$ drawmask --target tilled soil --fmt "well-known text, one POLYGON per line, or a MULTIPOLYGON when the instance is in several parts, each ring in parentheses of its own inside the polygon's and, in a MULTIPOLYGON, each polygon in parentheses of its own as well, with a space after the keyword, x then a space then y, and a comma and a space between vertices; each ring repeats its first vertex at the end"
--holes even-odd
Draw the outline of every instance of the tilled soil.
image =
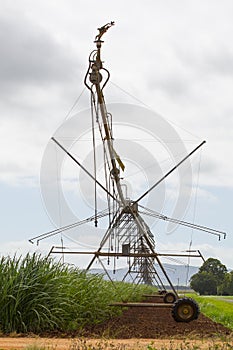
POLYGON ((157 349, 164 349, 164 345, 170 348, 172 344, 178 346, 185 346, 185 344, 191 344, 199 349, 209 349, 209 345, 218 344, 218 349, 233 348, 233 334, 229 329, 212 321, 201 313, 198 319, 189 323, 182 323, 174 321, 171 312, 171 308, 151 307, 135 307, 124 310, 121 316, 116 317, 104 323, 85 330, 82 335, 74 333, 67 338, 61 339, 61 334, 53 335, 49 333, 48 338, 38 337, 31 338, 27 337, 21 338, 13 338, 9 337, 5 338, 0 338, 0 348, 8 350, 13 349, 21 350, 28 346, 41 346, 58 350, 95 348, 102 349, 127 349, 131 350, 140 349, 148 349, 148 344, 152 344, 157 349))
POLYGON ((217 335, 225 337, 231 335, 231 330, 218 323, 214 322, 202 314, 199 315, 198 319, 188 323, 176 322, 171 315, 171 308, 147 307, 132 307, 125 310, 122 315, 112 319, 102 324, 93 327, 87 331, 87 334, 94 336, 107 337, 119 339, 140 338, 151 338, 188 337, 209 338, 217 335))

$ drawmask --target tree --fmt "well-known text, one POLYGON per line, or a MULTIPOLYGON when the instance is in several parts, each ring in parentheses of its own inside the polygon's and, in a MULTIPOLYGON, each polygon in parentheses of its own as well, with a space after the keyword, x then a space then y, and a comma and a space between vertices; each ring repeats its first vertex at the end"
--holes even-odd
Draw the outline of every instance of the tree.
POLYGON ((233 295, 233 271, 230 272, 226 274, 223 282, 218 288, 218 294, 223 295, 233 295))
POLYGON ((190 285, 192 289, 199 293, 201 295, 216 295, 217 293, 217 283, 215 278, 212 274, 205 271, 201 272, 199 272, 192 276, 191 279, 190 285))
POLYGON ((210 258, 206 260, 200 268, 197 274, 193 275, 191 278, 190 287, 200 294, 211 295, 216 295, 218 291, 222 290, 224 289, 223 285, 227 274, 227 270, 226 266, 221 263, 218 259, 210 258))
POLYGON ((201 267, 200 266, 199 272, 205 272, 209 273, 215 277, 218 285, 223 282, 226 272, 227 274, 227 270, 226 266, 221 263, 218 259, 210 258, 206 260, 201 267))

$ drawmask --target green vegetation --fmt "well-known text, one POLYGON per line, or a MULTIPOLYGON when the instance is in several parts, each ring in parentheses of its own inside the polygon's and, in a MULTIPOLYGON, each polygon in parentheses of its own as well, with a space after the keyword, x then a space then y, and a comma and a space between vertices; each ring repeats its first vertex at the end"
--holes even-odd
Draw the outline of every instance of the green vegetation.
POLYGON ((221 297, 211 296, 202 296, 192 295, 192 296, 198 303, 200 307, 202 313, 213 320, 214 321, 220 323, 233 330, 233 302, 229 301, 231 300, 233 301, 233 297, 229 298, 225 300, 226 297, 222 296, 221 297))
POLYGON ((120 301, 120 296, 124 299, 139 300, 142 294, 149 291, 145 285, 135 289, 132 284, 122 283, 115 285, 109 282, 105 281, 101 275, 92 275, 75 268, 56 262, 51 258, 43 257, 37 254, 29 255, 23 258, 11 257, 2 257, 0 261, 0 332, 5 333, 10 333, 14 332, 21 333, 31 332, 36 333, 41 333, 47 331, 61 331, 65 332, 75 330, 81 330, 84 326, 96 324, 105 320, 122 311, 117 308, 111 307, 108 304, 114 301, 120 301))
MULTIPOLYGON (((227 291, 224 292, 230 292, 230 285, 233 289, 233 275, 231 275, 231 280, 229 276, 228 278, 227 270, 226 266, 221 263, 218 259, 210 258, 204 262, 197 273, 192 276, 190 284, 191 288, 197 292, 202 295, 213 295, 222 294, 223 289, 227 291)), ((233 291, 229 294, 233 294, 233 291)))
POLYGON ((225 274, 224 278, 223 283, 219 285, 218 290, 218 294, 221 295, 233 295, 233 271, 229 272, 230 273, 225 274))

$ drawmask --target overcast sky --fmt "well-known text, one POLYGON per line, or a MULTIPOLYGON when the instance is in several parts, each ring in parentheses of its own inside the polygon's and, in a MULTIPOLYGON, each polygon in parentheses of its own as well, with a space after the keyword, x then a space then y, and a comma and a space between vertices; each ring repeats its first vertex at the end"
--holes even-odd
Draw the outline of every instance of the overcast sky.
MULTIPOLYGON (((229 0, 217 1, 165 0, 125 1, 55 0, 30 0, 6 1, 0 0, 0 114, 1 126, 0 131, 1 245, 0 254, 24 253, 35 248, 27 242, 29 238, 54 228, 41 198, 40 177, 41 162, 49 140, 66 120, 68 112, 84 88, 83 79, 86 73, 89 53, 94 49, 93 41, 99 27, 110 21, 115 21, 115 26, 104 36, 103 58, 105 65, 111 72, 111 82, 108 87, 109 102, 137 102, 137 99, 164 118, 187 141, 192 140, 191 148, 204 140, 208 141, 201 151, 201 165, 199 156, 194 159, 194 172, 198 170, 198 189, 188 217, 195 218, 195 222, 228 232, 226 240, 218 242, 217 238, 188 232, 174 233, 172 237, 161 232, 156 238, 159 250, 187 249, 192 236, 194 249, 200 249, 205 257, 213 256, 219 259, 229 267, 233 268, 232 253, 233 246, 232 223, 233 167, 232 163, 233 109, 233 48, 232 44, 233 28, 233 2, 229 0)), ((88 99, 84 97, 80 100, 79 109, 87 108, 88 99)), ((38 247, 45 252, 49 250, 53 240, 38 247)))

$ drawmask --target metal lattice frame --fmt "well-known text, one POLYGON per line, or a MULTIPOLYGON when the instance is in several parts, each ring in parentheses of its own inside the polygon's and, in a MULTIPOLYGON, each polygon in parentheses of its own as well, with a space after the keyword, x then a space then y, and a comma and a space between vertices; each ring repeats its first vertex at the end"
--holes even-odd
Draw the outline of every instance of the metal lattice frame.
MULTIPOLYGON (((187 252, 189 254, 158 254, 155 249, 155 242, 153 234, 141 215, 139 208, 139 202, 143 198, 206 142, 204 141, 185 157, 173 168, 135 201, 128 199, 124 194, 121 182, 121 171, 124 171, 124 165, 120 158, 114 149, 111 115, 108 113, 103 94, 103 90, 109 80, 110 74, 103 66, 101 56, 102 36, 115 22, 111 22, 100 28, 99 33, 95 38, 96 50, 92 51, 89 58, 89 67, 85 79, 85 85, 91 91, 92 112, 96 114, 96 118, 103 143, 104 153, 104 157, 111 181, 111 185, 105 187, 96 179, 96 174, 92 175, 63 147, 59 141, 54 138, 51 139, 96 183, 102 190, 106 192, 109 205, 108 210, 98 214, 96 208, 94 216, 82 221, 35 237, 29 240, 32 243, 53 236, 61 232, 88 222, 93 221, 97 224, 97 218, 109 215, 110 219, 109 226, 96 252, 68 252, 65 247, 52 247, 50 253, 56 253, 93 254, 93 257, 87 267, 87 271, 92 267, 95 260, 98 260, 108 276, 110 278, 107 268, 103 262, 102 257, 117 259, 121 257, 127 258, 128 266, 128 270, 123 279, 124 282, 130 275, 134 283, 156 284, 163 289, 165 288, 160 275, 164 275, 173 292, 177 294, 160 260, 160 256, 165 256, 202 257, 201 253, 187 252), (107 77, 103 83, 103 77, 101 73, 105 73, 107 77), (156 262, 159 268, 159 274, 154 266, 156 262), (108 246, 108 252, 103 250, 108 246)), ((224 232, 170 218, 146 208, 140 206, 146 215, 153 216, 163 220, 174 221, 179 224, 210 233, 216 235, 220 238, 220 234, 226 235, 224 232)))

